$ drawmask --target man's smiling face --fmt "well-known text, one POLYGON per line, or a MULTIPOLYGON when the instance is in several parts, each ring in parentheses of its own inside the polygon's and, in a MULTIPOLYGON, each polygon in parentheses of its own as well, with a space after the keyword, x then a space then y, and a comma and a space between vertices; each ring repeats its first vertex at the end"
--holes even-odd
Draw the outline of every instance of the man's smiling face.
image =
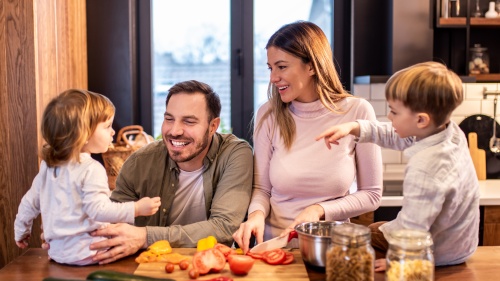
POLYGON ((172 95, 167 106, 162 127, 162 134, 164 143, 170 156, 179 166, 182 170, 189 171, 193 171, 199 169, 203 164, 203 159, 206 155, 213 135, 217 128, 213 126, 215 119, 209 122, 209 116, 205 96, 201 93, 179 93, 172 95))

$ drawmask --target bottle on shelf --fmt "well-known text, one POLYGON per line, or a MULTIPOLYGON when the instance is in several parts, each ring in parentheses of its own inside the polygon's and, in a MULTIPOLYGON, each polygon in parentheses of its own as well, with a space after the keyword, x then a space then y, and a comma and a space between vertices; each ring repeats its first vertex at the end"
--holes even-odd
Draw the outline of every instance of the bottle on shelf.
POLYGON ((496 18, 498 17, 498 13, 495 9, 496 7, 496 3, 492 1, 490 2, 489 3, 489 9, 485 14, 485 18, 496 18))

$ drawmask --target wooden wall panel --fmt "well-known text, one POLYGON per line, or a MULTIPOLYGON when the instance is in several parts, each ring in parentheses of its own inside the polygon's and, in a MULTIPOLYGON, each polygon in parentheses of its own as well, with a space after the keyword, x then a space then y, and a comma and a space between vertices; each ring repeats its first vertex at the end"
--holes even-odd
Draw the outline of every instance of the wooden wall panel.
POLYGON ((483 246, 500 246, 500 206, 484 206, 484 227, 483 242, 483 246))
MULTIPOLYGON (((0 53, 4 56, 0 61, 0 72, 1 78, 0 94, 1 98, 0 107, 0 229, 1 233, 0 246, 0 266, 4 265, 22 252, 16 246, 13 235, 13 224, 20 200, 26 191, 38 170, 36 119, 36 88, 35 77, 33 7, 33 1, 11 0, 13 1, 1 1, 0 32, 0 53)), ((39 235, 39 231, 35 231, 33 235, 39 235)), ((37 246, 34 240, 32 239, 32 245, 37 246)))
MULTIPOLYGON (((38 153, 42 140, 39 134, 40 120, 43 110, 50 99, 63 90, 70 87, 87 88, 87 62, 86 37, 85 0, 37 0, 33 1, 19 0, 0 1, 0 234, 0 268, 11 261, 22 252, 15 244, 13 236, 13 224, 19 203, 22 197, 30 187, 33 179, 38 171, 39 163, 38 153)), ((40 247, 40 218, 34 223, 30 247, 40 247)))

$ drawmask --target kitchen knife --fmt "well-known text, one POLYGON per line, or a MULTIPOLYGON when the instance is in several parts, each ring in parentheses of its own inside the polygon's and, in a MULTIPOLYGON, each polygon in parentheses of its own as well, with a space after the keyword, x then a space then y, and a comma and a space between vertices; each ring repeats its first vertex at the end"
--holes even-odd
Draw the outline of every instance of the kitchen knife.
POLYGON ((267 251, 285 247, 290 240, 294 238, 298 238, 297 232, 295 230, 291 232, 290 232, 288 236, 280 237, 276 237, 261 243, 251 248, 249 252, 254 253, 261 253, 267 251))

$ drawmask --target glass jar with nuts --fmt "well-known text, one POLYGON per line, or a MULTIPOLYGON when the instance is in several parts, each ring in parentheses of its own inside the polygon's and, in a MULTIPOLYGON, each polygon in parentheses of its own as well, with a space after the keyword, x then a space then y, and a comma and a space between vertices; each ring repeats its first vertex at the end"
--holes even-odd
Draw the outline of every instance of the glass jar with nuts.
POLYGON ((479 44, 475 44, 474 47, 470 48, 470 52, 471 52, 470 56, 469 67, 469 74, 477 75, 478 74, 487 74, 490 72, 489 67, 490 66, 489 59, 489 55, 486 47, 481 47, 481 45, 479 44))

